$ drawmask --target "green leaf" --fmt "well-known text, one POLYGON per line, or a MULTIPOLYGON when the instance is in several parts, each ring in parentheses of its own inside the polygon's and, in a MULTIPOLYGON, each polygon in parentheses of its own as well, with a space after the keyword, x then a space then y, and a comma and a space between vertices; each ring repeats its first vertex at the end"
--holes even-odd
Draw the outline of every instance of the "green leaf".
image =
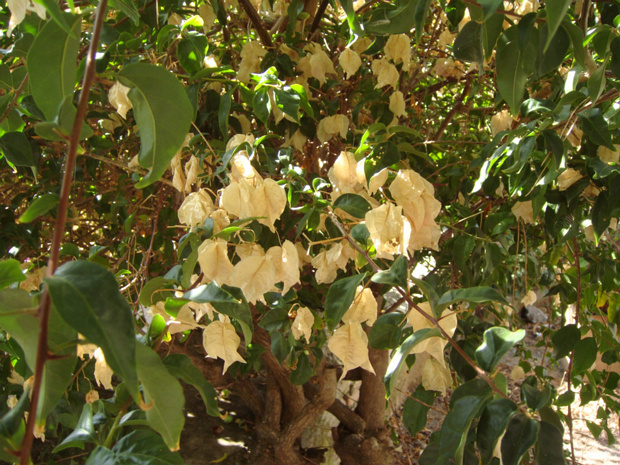
POLYGON ((325 301, 325 320, 329 330, 333 331, 340 322, 342 318, 354 300, 357 286, 361 284, 366 274, 364 273, 343 278, 333 283, 328 290, 325 301))
POLYGON ((117 281, 109 271, 97 264, 85 261, 73 261, 65 264, 58 268, 53 277, 44 280, 48 286, 52 302, 64 320, 78 332, 85 336, 89 341, 101 348, 105 356, 106 361, 112 370, 123 378, 133 396, 137 401, 137 381, 135 351, 134 322, 131 308, 119 290, 117 281))
POLYGON ((458 289, 449 291, 442 295, 437 303, 436 312, 440 312, 451 304, 460 301, 465 301, 475 303, 480 303, 492 301, 500 303, 504 305, 509 305, 505 298, 499 294, 496 290, 490 287, 482 286, 477 287, 458 289))
POLYGON ((271 110, 271 105, 268 93, 268 87, 263 87, 255 92, 252 102, 253 110, 255 115, 261 122, 266 123, 269 117, 271 110))
POLYGON ((574 348, 575 344, 581 340, 581 334, 576 324, 569 324, 554 333, 552 337, 552 341, 554 350, 554 357, 558 360, 570 354, 570 353, 574 348))
POLYGON ((548 385, 544 387, 542 391, 531 385, 524 382, 521 387, 522 390, 521 394, 527 405, 531 410, 537 411, 546 406, 549 402, 551 398, 551 391, 548 385))
POLYGON ((551 0, 545 4, 547 15, 547 25, 549 34, 546 39, 544 47, 544 51, 547 51, 560 25, 563 21, 568 9, 572 2, 572 0, 551 0))
MULTIPOLYGON (((54 307, 51 308, 48 336, 49 351, 59 357, 48 361, 45 365, 41 391, 41 399, 37 409, 37 425, 43 425, 48 415, 57 405, 60 398, 65 392, 73 376, 76 360, 74 342, 77 338, 77 333, 63 321, 54 307)), ((39 321, 36 315, 38 303, 24 291, 19 289, 7 289, 0 292, 0 327, 10 334, 17 342, 24 352, 24 356, 29 367, 33 372, 36 363, 39 328, 39 321)))
POLYGON ((276 331, 283 328, 288 327, 290 322, 287 308, 274 308, 269 310, 266 315, 262 317, 259 323, 259 326, 268 331, 276 331))
POLYGON ((485 54, 485 59, 488 60, 492 55, 499 37, 503 30, 504 16, 503 14, 495 13, 485 20, 483 24, 482 36, 483 46, 485 54))
POLYGON ((6 132, 0 139, 0 149, 6 158, 15 166, 34 166, 34 162, 32 150, 29 140, 23 132, 6 132))
POLYGON ((538 434, 538 440, 536 445, 535 464, 540 465, 565 465, 566 463, 563 451, 564 446, 563 441, 563 434, 554 424, 544 421, 540 421, 540 430, 538 434))
POLYGON ((424 28, 425 22, 432 0, 417 0, 413 3, 416 3, 416 6, 414 15, 416 31, 416 35, 418 42, 419 42, 424 32, 424 28))
POLYGON ((183 409, 185 400, 181 386, 177 379, 171 374, 161 360, 158 354, 151 349, 141 344, 136 344, 135 358, 137 362, 138 376, 142 385, 145 404, 140 407, 146 411, 146 416, 149 426, 159 433, 170 450, 178 450, 181 432, 184 424, 184 414, 183 409))
POLYGON ((232 102, 231 91, 230 91, 220 97, 220 104, 218 110, 218 123, 220 131, 223 137, 226 137, 228 133, 228 124, 231 106, 232 102))
POLYGON ((133 106, 134 117, 139 128, 141 144, 139 159, 140 165, 151 170, 142 180, 136 184, 136 188, 144 188, 161 178, 175 154, 181 147, 189 130, 192 119, 193 109, 183 86, 172 73, 161 67, 143 63, 133 63, 125 66, 117 75, 123 84, 131 88, 128 94, 133 106))
POLYGON ((522 49, 518 41, 516 26, 505 31, 500 37, 496 55, 497 81, 497 86, 501 95, 508 104, 513 115, 518 113, 523 96, 527 79, 533 68, 534 62, 532 57, 536 56, 536 49, 531 41, 522 49))
POLYGON ((548 45, 544 45, 543 41, 548 40, 548 23, 543 25, 540 31, 540 39, 538 56, 536 60, 536 75, 541 76, 558 68, 564 61, 570 46, 570 39, 569 35, 564 28, 557 30, 548 45))
POLYGON ((539 430, 539 423, 526 415, 522 413, 517 413, 510 421, 507 428, 501 443, 501 449, 502 463, 505 465, 518 465, 527 452, 536 442, 539 430))
POLYGON ((299 123, 299 111, 301 103, 301 98, 297 91, 288 86, 285 86, 281 89, 274 89, 275 102, 278 108, 284 113, 292 117, 295 121, 299 123))
POLYGON ((465 445, 471 423, 479 414, 492 397, 492 391, 489 385, 481 379, 477 378, 463 384, 454 391, 450 403, 450 409, 443 422, 439 441, 440 457, 443 461, 452 460, 457 464, 462 464, 465 445))
POLYGON ((593 108, 582 112, 577 115, 581 121, 583 130, 592 142, 598 145, 602 145, 613 151, 615 151, 608 125, 603 117, 600 108, 593 108))
POLYGON ((304 352, 300 352, 298 358, 297 363, 294 369, 291 370, 290 377, 290 383, 297 385, 304 385, 310 378, 314 373, 313 368, 307 356, 304 352))
POLYGON ((566 31, 569 34, 573 50, 573 54, 578 65, 583 69, 587 69, 586 60, 586 55, 584 45, 583 46, 584 38, 583 33, 580 27, 572 23, 568 18, 562 22, 562 26, 566 31))
POLYGON ((438 318, 441 316, 442 312, 441 310, 437 310, 437 304, 439 300, 439 297, 435 290, 431 285, 420 279, 415 278, 411 278, 411 280, 420 290, 424 296, 426 300, 430 304, 433 314, 438 318))
POLYGON ((572 369, 572 375, 574 376, 582 373, 589 369, 595 363, 598 349, 596 341, 593 337, 588 337, 582 339, 574 345, 574 355, 572 369))
POLYGON ((588 92, 590 100, 595 104, 604 90, 607 82, 605 75, 607 61, 606 61, 599 65, 596 70, 591 73, 587 83, 588 92))
POLYGON ((253 324, 251 311, 242 291, 240 289, 224 285, 222 288, 223 291, 229 294, 236 299, 235 304, 227 300, 212 300, 210 303, 217 311, 224 314, 237 321, 240 325, 243 332, 246 347, 252 341, 253 324))
POLYGON ((482 36, 482 25, 475 21, 470 21, 463 27, 454 41, 453 52, 456 58, 462 61, 469 62, 482 63, 484 60, 482 36))
POLYGON ((18 222, 23 223, 29 223, 50 211, 52 209, 59 203, 59 195, 51 193, 49 194, 45 194, 33 200, 33 201, 24 213, 19 217, 18 222))
POLYGON ((187 73, 192 74, 192 75, 202 70, 205 53, 205 50, 208 45, 206 37, 203 35, 199 36, 192 36, 181 39, 177 45, 177 56, 179 63, 187 73))
POLYGON ((488 372, 492 372, 497 364, 505 354, 525 337, 525 330, 521 329, 514 332, 509 331, 506 327, 492 327, 485 331, 483 337, 483 342, 477 350, 475 354, 476 360, 481 368, 488 372))
POLYGON ((26 277, 22 271, 20 264, 17 260, 13 259, 9 259, 0 261, 0 289, 3 289, 14 283, 17 283, 26 280, 26 277))
POLYGON ((356 218, 364 218, 366 213, 372 209, 372 207, 368 201, 358 194, 347 193, 339 196, 333 204, 334 209, 339 208, 356 218))
POLYGON ((37 3, 45 7, 45 8, 57 25, 68 34, 73 36, 77 38, 78 37, 69 25, 67 21, 68 17, 63 12, 60 8, 58 2, 51 0, 33 0, 37 3))
POLYGON ((460 235, 455 239, 452 251, 454 259, 454 262, 458 269, 463 272, 467 272, 468 266, 469 258, 474 249, 475 245, 475 241, 474 237, 467 235, 460 235))
MULTIPOLYGON (((418 19, 415 15, 417 13, 416 8, 418 5, 418 0, 398 0, 393 3, 386 3, 373 10, 369 21, 364 24, 364 30, 366 33, 379 34, 397 34, 410 32, 414 25, 418 19)), ((429 0, 422 0, 423 4, 429 2, 429 0)))
POLYGON ((183 298, 198 303, 225 303, 238 304, 239 302, 235 297, 225 290, 220 288, 216 283, 212 282, 208 284, 199 286, 187 292, 183 296, 183 298))
POLYGON ((115 444, 112 450, 100 446, 93 451, 86 462, 86 465, 186 465, 179 452, 171 452, 166 445, 162 438, 152 431, 146 429, 136 430, 123 437, 115 444))
POLYGON ((205 404, 207 413, 212 416, 219 417, 220 415, 217 401, 218 395, 214 388, 206 379, 202 373, 191 361, 185 354, 170 354, 164 358, 163 363, 172 375, 182 380, 185 384, 190 384, 196 388, 201 396, 205 404))
POLYGON ((494 14, 495 14, 496 10, 502 6, 503 6, 503 0, 479 0, 478 4, 479 3, 482 8, 484 15, 484 19, 486 20, 494 14))
POLYGON ((427 415, 430 408, 434 403, 437 393, 433 391, 427 391, 420 387, 407 398, 403 407, 402 420, 413 438, 427 425, 427 415))
POLYGON ((54 448, 53 453, 56 453, 67 448, 74 447, 83 449, 85 443, 99 443, 96 436, 94 428, 92 407, 90 403, 85 403, 83 406, 81 415, 75 428, 63 441, 54 448))
POLYGON ((369 343, 370 347, 381 350, 389 349, 393 349, 397 347, 402 333, 402 328, 406 315, 396 312, 394 313, 388 313, 380 316, 373 325, 370 330, 369 337, 369 343))
POLYGON ((61 104, 67 97, 71 97, 75 88, 77 68, 77 58, 79 46, 79 39, 81 28, 81 18, 70 15, 65 15, 66 20, 73 32, 73 37, 64 31, 55 21, 48 21, 36 37, 28 53, 27 66, 31 91, 37 105, 41 110, 48 121, 53 121, 61 104))
POLYGON ((108 3, 114 8, 120 9, 136 26, 139 24, 140 19, 140 15, 135 2, 131 0, 112 0, 108 3))
MULTIPOLYGON (((25 430, 24 413, 28 410, 30 403, 30 388, 26 386, 17 404, 6 413, 0 420, 0 439, 6 439, 19 434, 21 429, 22 437, 24 428, 25 430)), ((15 445, 20 446, 21 441, 15 445)))
POLYGON ((394 261, 391 267, 387 270, 378 272, 370 278, 372 282, 383 284, 388 284, 394 286, 398 286, 405 290, 408 290, 408 278, 409 274, 408 267, 408 263, 406 257, 400 254, 394 261))
POLYGON ((610 62, 610 68, 616 77, 617 79, 620 75, 620 37, 615 37, 610 44, 611 57, 610 62))
POLYGON ((387 368, 384 380, 386 387, 386 391, 388 395, 391 393, 395 382, 406 358, 414 347, 421 342, 432 337, 441 337, 441 332, 436 328, 426 328, 416 331, 406 339, 403 343, 394 353, 387 368))
POLYGON ((480 419, 477 430, 477 444, 481 454, 481 464, 486 465, 490 464, 494 456, 495 449, 497 443, 504 433, 512 416, 518 411, 516 404, 508 399, 500 398, 495 399, 488 403, 480 419))

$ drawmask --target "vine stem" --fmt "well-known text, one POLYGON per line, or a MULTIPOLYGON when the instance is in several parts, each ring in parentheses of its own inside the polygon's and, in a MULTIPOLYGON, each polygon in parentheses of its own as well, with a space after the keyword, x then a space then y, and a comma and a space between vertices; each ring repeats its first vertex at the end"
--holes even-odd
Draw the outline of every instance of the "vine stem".
MULTIPOLYGON (((575 262, 577 283, 576 284, 577 293, 574 316, 575 324, 578 324, 580 311, 581 289, 580 249, 576 238, 573 238, 573 248, 574 246, 573 254, 575 262)), ((574 444, 574 434, 572 409, 571 404, 569 404, 567 418, 568 422, 571 458, 573 465, 577 465, 574 444)), ((567 371, 567 380, 568 390, 572 391, 571 383, 572 373, 572 368, 574 360, 574 351, 572 351, 570 355, 569 363, 567 371)))
MULTIPOLYGON (((471 359, 464 350, 457 343, 440 325, 438 319, 426 312, 413 301, 407 291, 399 286, 393 286, 398 291, 409 306, 417 311, 440 331, 442 335, 448 342, 461 356, 491 388, 495 392, 502 397, 506 399, 511 400, 494 382, 492 378, 471 359)), ((375 273, 383 271, 369 256, 367 252, 361 248, 358 244, 345 229, 334 213, 330 210, 329 216, 348 242, 360 253, 369 264, 375 273)))
MULTIPOLYGON (((58 209, 47 267, 46 277, 51 277, 58 266, 60 257, 60 247, 64 232, 67 215, 71 185, 82 125, 86 113, 90 89, 95 79, 95 55, 98 47, 103 22, 107 7, 107 0, 100 0, 95 15, 92 38, 87 55, 85 73, 75 118, 69 140, 68 150, 65 162, 58 209)), ((26 426, 24 437, 19 454, 20 465, 29 465, 30 457, 33 442, 36 419, 36 414, 40 397, 43 373, 45 364, 53 355, 49 353, 48 336, 51 302, 47 288, 45 287, 38 310, 40 324, 30 410, 26 426)))

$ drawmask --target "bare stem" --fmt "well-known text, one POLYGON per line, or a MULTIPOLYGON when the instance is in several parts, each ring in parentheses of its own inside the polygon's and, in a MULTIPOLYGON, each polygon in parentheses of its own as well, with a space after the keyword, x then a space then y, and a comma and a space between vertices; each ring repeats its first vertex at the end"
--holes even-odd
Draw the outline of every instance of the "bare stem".
MULTIPOLYGON (((60 247, 64 233, 73 173, 79 143, 82 124, 86 113, 90 90, 95 78, 95 56, 107 7, 107 0, 101 0, 96 10, 92 40, 89 47, 86 64, 86 68, 77 110, 70 137, 68 151, 65 163, 58 209, 47 268, 47 277, 51 277, 58 266, 60 255, 60 247)), ((40 395, 44 366, 51 356, 48 344, 48 330, 50 314, 51 302, 47 288, 44 288, 39 308, 40 325, 32 395, 30 406, 30 411, 20 452, 20 465, 29 465, 30 457, 36 420, 36 416, 40 395)))
POLYGON ((258 14, 256 10, 249 0, 238 0, 239 5, 241 6, 250 19, 260 38, 262 43, 264 47, 273 48, 273 43, 271 37, 265 27, 263 22, 258 14))
MULTIPOLYGON (((577 276, 577 281, 576 285, 577 291, 577 296, 575 306, 574 319, 576 324, 578 324, 580 311, 581 289, 580 249, 576 238, 573 238, 573 245, 574 248, 573 253, 577 276)), ((571 458, 573 465, 576 465, 576 460, 574 444, 573 417, 571 403, 568 407, 567 421, 569 430, 569 438, 570 442, 571 458)), ((570 355, 569 363, 567 371, 567 380, 568 390, 572 391, 571 379, 572 377, 572 370, 574 359, 574 351, 572 351, 570 355)))

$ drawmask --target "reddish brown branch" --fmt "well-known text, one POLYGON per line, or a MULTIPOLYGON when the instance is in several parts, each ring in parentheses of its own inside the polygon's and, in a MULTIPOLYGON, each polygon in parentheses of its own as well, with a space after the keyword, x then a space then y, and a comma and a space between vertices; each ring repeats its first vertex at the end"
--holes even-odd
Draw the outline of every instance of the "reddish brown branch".
POLYGON ((253 25, 257 32, 262 43, 265 47, 272 48, 273 44, 271 37, 266 29, 264 24, 254 7, 249 0, 238 0, 239 5, 240 5, 248 16, 253 25))
MULTIPOLYGON (((89 92, 95 78, 95 55, 97 50, 104 18, 107 7, 107 0, 101 0, 96 10, 92 41, 89 47, 83 84, 69 141, 68 153, 65 162, 60 196, 47 270, 47 277, 51 277, 58 266, 60 257, 60 247, 65 229, 71 185, 82 125, 86 113, 89 97, 89 92)), ((25 465, 29 464, 42 381, 45 363, 49 360, 48 331, 51 303, 47 288, 45 288, 39 308, 40 325, 30 411, 20 452, 20 465, 25 465)))

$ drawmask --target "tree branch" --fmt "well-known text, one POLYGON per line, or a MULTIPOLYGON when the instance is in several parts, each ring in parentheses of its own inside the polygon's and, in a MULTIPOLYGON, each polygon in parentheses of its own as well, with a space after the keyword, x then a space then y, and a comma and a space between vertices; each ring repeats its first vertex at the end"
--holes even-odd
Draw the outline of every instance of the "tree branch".
POLYGON ((269 34, 265 27, 263 22, 254 7, 249 0, 238 0, 239 5, 241 6, 250 19, 260 38, 262 43, 266 47, 271 48, 273 47, 273 43, 269 34))
MULTIPOLYGON (((95 55, 98 47, 103 22, 107 7, 107 0, 101 0, 96 11, 92 37, 87 56, 85 73, 77 109, 70 136, 67 156, 65 162, 61 190, 46 276, 51 277, 58 266, 60 257, 60 247, 65 229, 71 185, 82 125, 86 113, 90 90, 95 78, 95 55)), ((19 456, 21 465, 29 465, 30 457, 36 420, 36 415, 40 396, 44 367, 49 358, 48 331, 51 305, 51 301, 47 287, 45 287, 39 308, 40 325, 32 395, 30 406, 30 411, 19 456)), ((25 80, 21 83, 25 85, 25 80)))

